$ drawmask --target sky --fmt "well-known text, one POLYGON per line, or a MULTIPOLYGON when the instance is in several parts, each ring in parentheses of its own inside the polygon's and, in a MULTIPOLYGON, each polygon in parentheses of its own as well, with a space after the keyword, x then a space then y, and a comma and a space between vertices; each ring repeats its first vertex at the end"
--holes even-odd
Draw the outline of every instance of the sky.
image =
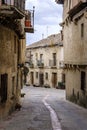
POLYGON ((49 36, 49 35, 56 34, 60 32, 61 28, 59 24, 60 23, 62 22, 62 5, 60 5, 56 4, 55 0, 26 0, 26 9, 31 10, 33 9, 33 6, 35 6, 34 21, 34 31, 35 29, 34 33, 30 34, 32 33, 26 33, 26 44, 28 45, 38 41, 49 36))

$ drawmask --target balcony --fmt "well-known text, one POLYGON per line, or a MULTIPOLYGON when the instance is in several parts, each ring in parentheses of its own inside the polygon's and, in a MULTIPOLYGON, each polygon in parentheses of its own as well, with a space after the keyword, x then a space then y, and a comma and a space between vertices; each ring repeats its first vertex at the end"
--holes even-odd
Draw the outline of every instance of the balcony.
POLYGON ((43 68, 44 66, 44 64, 42 60, 37 60, 37 65, 39 68, 43 68))
POLYGON ((34 33, 34 11, 35 10, 31 11, 26 10, 25 13, 25 32, 32 33, 34 33))
POLYGON ((24 13, 25 8, 24 10, 25 5, 24 2, 26 0, 20 0, 22 1, 18 0, 19 1, 15 0, 14 1, 12 0, 3 0, 2 3, 0 1, 0 24, 3 25, 3 26, 11 29, 14 30, 19 37, 20 39, 24 39, 25 37, 24 26, 23 17, 25 17, 25 11, 24 13))
POLYGON ((0 2, 0 18, 3 17, 7 18, 5 17, 9 18, 9 17, 13 19, 21 19, 25 16, 24 12, 25 8, 24 10, 25 6, 25 0, 20 0, 22 1, 18 0, 20 1, 13 0, 15 1, 11 0, 10 1, 8 0, 6 1, 2 0, 4 1, 0 2))
POLYGON ((80 1, 80 3, 79 1, 77 5, 76 5, 71 9, 70 9, 68 13, 72 20, 74 16, 82 10, 86 8, 87 6, 87 2, 84 2, 80 1))
POLYGON ((49 66, 52 68, 57 68, 57 60, 49 60, 49 66))
POLYGON ((76 62, 72 61, 60 61, 59 63, 59 67, 63 69, 78 69, 79 70, 81 68, 86 68, 87 66, 87 62, 78 62, 74 61, 76 62))
POLYGON ((30 61, 26 60, 25 65, 26 63, 26 66, 30 68, 34 68, 34 64, 32 60, 28 60, 30 61))
POLYGON ((60 4, 64 4, 64 0, 55 0, 56 3, 60 4))

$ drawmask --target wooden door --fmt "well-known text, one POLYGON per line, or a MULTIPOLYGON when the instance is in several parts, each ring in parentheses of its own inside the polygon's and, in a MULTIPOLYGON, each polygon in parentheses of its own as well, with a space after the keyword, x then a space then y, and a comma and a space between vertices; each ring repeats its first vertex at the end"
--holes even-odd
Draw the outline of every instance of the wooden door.
POLYGON ((52 73, 52 87, 54 87, 54 89, 57 85, 57 73, 52 73))
POLYGON ((39 75, 39 83, 41 87, 44 85, 44 74, 42 73, 40 74, 39 75))
POLYGON ((34 82, 34 72, 31 72, 31 83, 33 86, 34 82))

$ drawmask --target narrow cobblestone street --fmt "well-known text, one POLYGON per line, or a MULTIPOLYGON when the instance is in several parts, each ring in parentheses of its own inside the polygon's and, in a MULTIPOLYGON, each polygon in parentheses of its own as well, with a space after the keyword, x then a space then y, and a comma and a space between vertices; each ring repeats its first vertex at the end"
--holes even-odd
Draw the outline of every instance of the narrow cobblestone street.
POLYGON ((22 107, 20 111, 16 111, 12 113, 9 117, 7 117, 4 121, 0 122, 0 130, 87 130, 87 110, 76 105, 65 100, 65 91, 63 90, 54 89, 46 88, 27 87, 23 87, 25 88, 21 91, 24 93, 26 93, 25 97, 21 99, 21 101, 22 107))

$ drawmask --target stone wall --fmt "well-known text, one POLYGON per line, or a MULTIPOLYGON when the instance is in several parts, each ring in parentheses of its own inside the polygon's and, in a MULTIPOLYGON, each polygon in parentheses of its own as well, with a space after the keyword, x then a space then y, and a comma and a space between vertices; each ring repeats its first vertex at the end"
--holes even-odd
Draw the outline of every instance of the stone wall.
MULTIPOLYGON (((83 73, 87 74, 87 69, 86 71, 87 65, 87 35, 86 37, 87 31, 87 18, 86 14, 87 14, 85 9, 75 14, 71 20, 68 13, 67 15, 67 8, 65 6, 65 2, 64 5, 64 18, 63 20, 65 20, 63 31, 64 35, 64 41, 63 39, 64 47, 64 61, 66 65, 66 71, 65 69, 66 79, 66 95, 67 99, 68 99, 74 102, 83 106, 87 107, 87 102, 86 104, 87 98, 87 75, 84 79, 85 81, 85 85, 82 86, 85 86, 84 90, 81 89, 81 83, 82 81, 81 76, 81 72, 85 72, 83 73), (82 23, 83 25, 83 30, 82 27, 82 23), (66 21, 65 19, 66 17, 67 19, 66 21)), ((79 2, 77 1, 72 1, 76 3, 73 4, 73 6, 77 4, 79 2)))
MULTIPOLYGON (((21 43, 18 37, 15 32, 9 29, 2 26, 0 26, 0 83, 2 83, 2 81, 1 77, 5 74, 7 74, 7 100, 6 100, 3 104, 1 100, 0 101, 0 119, 4 118, 6 116, 12 112, 15 108, 16 101, 17 102, 19 102, 21 87, 21 82, 22 82, 21 78, 20 78, 22 74, 21 75, 21 70, 22 69, 18 68, 18 55, 20 55, 19 59, 20 57, 21 59, 21 55, 19 54, 18 53, 18 44, 20 44, 20 46, 19 46, 21 51, 22 51, 21 48, 21 43)), ((0 94, 0 99, 1 99, 1 92, 0 94)), ((24 54, 25 53, 21 54, 24 55, 24 54)), ((6 82, 4 83, 5 85, 6 83, 6 82)), ((1 90, 1 85, 0 88, 1 90)), ((24 44, 25 46, 25 43, 24 44)))

